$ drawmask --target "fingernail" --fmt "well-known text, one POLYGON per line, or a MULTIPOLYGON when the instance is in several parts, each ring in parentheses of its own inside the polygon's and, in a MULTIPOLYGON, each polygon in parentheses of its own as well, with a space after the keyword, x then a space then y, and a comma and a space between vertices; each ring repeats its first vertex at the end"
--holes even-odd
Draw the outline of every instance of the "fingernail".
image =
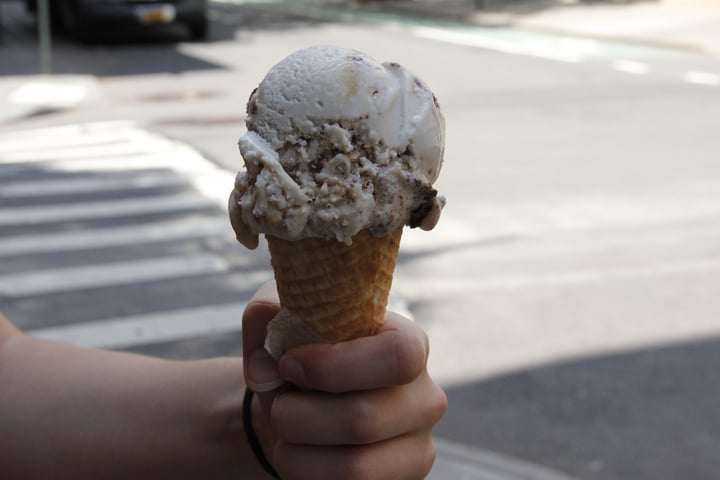
POLYGON ((277 363, 275 360, 265 349, 261 348, 251 354, 248 360, 248 364, 246 368, 247 382, 249 388, 256 392, 265 392, 270 391, 281 386, 284 382, 279 373, 277 363))
POLYGON ((283 378, 292 383, 300 386, 305 385, 305 372, 300 362, 292 358, 287 357, 283 357, 280 362, 279 367, 280 372, 283 378))

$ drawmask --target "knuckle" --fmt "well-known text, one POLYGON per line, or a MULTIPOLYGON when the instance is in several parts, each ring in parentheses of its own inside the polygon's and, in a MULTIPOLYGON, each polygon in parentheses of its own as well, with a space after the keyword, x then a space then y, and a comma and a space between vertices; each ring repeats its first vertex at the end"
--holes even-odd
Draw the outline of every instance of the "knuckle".
POLYGON ((349 431, 348 433, 350 441, 355 444, 361 444, 370 443, 376 439, 381 421, 381 414, 376 405, 372 402, 364 400, 357 400, 350 410, 350 418, 347 423, 349 431))
POLYGON ((396 380, 398 384, 407 384, 412 382, 422 373, 425 368, 426 360, 426 348, 423 341, 417 341, 407 335, 399 335, 394 337, 393 347, 394 361, 396 380))
POLYGON ((353 453, 348 456, 342 467, 340 474, 337 478, 341 478, 345 480, 374 480, 377 478, 376 465, 369 456, 360 450, 356 449, 353 453))
POLYGON ((411 460, 405 478, 416 480, 426 479, 433 467, 436 457, 436 449, 432 437, 431 432, 428 431, 419 437, 415 437, 411 451, 411 460))
POLYGON ((429 407, 430 411, 428 416, 434 420, 433 423, 438 422, 445 414, 448 408, 448 399, 446 394, 439 386, 435 384, 435 394, 431 396, 432 399, 429 407))
POLYGON ((426 478, 429 474, 434 464, 437 455, 436 448, 433 441, 432 442, 432 438, 429 434, 425 445, 423 449, 423 455, 418 464, 420 470, 418 478, 426 478))

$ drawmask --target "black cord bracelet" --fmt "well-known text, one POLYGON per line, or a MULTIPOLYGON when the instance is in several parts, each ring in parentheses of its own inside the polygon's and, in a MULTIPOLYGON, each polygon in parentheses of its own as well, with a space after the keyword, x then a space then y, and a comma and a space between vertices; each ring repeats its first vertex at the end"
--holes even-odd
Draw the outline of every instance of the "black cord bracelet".
POLYGON ((274 478, 280 480, 279 475, 266 458, 261 445, 252 425, 252 413, 251 408, 254 392, 248 388, 246 388, 243 403, 243 422, 248 442, 253 452, 260 464, 267 473, 274 478))

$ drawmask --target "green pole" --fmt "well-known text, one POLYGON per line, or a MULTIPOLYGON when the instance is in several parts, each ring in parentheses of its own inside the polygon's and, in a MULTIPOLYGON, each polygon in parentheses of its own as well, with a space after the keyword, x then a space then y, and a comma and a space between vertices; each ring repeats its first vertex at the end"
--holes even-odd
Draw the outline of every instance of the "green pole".
POLYGON ((38 0, 38 28, 40 65, 41 73, 46 74, 52 74, 51 44, 51 32, 50 21, 49 0, 38 0))

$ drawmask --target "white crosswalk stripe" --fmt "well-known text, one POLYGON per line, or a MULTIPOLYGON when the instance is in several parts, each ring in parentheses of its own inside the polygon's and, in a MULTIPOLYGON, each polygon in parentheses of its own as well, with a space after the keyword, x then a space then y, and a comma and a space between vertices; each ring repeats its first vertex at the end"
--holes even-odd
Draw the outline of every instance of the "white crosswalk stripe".
POLYGON ((227 221, 223 218, 203 218, 199 219, 183 219, 176 221, 167 221, 150 224, 141 229, 136 226, 94 229, 91 236, 86 231, 74 232, 54 233, 50 241, 45 236, 33 235, 18 235, 0 239, 0 258, 4 256, 50 252, 58 253, 85 249, 143 244, 193 238, 228 234, 227 221))
POLYGON ((131 347, 163 341, 179 340, 195 336, 233 332, 238 330, 246 303, 234 303, 232 304, 207 306, 173 312, 165 312, 91 322, 56 328, 51 327, 32 331, 33 336, 40 338, 96 348, 116 348, 131 347))
MULTIPOLYGON (((234 175, 216 166, 190 147, 139 128, 131 121, 80 124, 0 133, 0 283, 0 308, 21 326, 27 324, 32 335, 90 347, 125 348, 206 337, 240 330, 242 311, 253 290, 272 276, 267 264, 233 273, 233 265, 244 263, 213 244, 232 245, 233 235, 224 211, 234 175), (110 292, 103 299, 117 297, 118 308, 102 310, 92 293, 104 289, 110 292), (204 279, 215 279, 227 291, 224 297, 202 293, 204 279), (155 291, 171 300, 156 306, 155 291), (100 309, 105 313, 98 318, 82 313, 100 309), (173 293, 171 282, 182 282, 181 289, 173 293), (26 314, 21 306, 30 305, 36 315, 26 314), (53 310, 56 304, 64 306, 62 311, 53 310), (157 253, 148 259, 148 248, 157 253), (234 291, 244 292, 245 297, 233 295, 234 291), (73 320, 75 313, 82 321, 73 320)), ((237 247, 238 257, 246 250, 237 247)))
POLYGON ((122 200, 100 201, 88 204, 66 205, 49 205, 40 209, 34 206, 28 207, 0 208, 0 226, 47 222, 70 221, 87 219, 116 217, 154 213, 167 213, 180 210, 213 206, 213 202, 196 194, 181 194, 183 195, 167 196, 149 199, 143 198, 122 200))
POLYGON ((174 173, 149 173, 121 178, 81 178, 58 180, 30 181, 15 182, 11 184, 0 185, 0 199, 7 198, 34 197, 56 195, 70 195, 80 193, 86 193, 145 188, 176 186, 186 184, 187 180, 174 173))
POLYGON ((220 258, 204 255, 193 257, 177 257, 128 262, 117 264, 102 264, 70 268, 39 270, 26 273, 0 276, 0 295, 11 297, 47 294, 81 289, 123 285, 146 281, 166 279, 182 275, 188 276, 228 271, 228 264, 220 258))

